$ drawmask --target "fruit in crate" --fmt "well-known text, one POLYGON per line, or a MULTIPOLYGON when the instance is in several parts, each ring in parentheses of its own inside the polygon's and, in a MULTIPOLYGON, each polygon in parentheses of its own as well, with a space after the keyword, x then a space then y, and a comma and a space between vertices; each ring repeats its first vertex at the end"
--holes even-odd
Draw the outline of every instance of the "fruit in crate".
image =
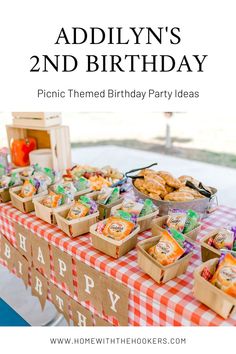
POLYGON ((22 139, 13 139, 11 142, 11 149, 12 161, 15 166, 22 167, 27 166, 30 164, 29 157, 29 153, 32 151, 37 149, 37 143, 35 138, 29 137, 28 138, 22 139))

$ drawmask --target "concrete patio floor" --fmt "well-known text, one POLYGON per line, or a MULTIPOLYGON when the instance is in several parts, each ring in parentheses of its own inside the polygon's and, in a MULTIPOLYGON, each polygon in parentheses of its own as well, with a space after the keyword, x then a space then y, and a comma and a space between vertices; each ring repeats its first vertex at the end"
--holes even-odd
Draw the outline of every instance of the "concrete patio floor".
MULTIPOLYGON (((235 190, 236 182, 236 169, 221 167, 200 162, 192 161, 150 152, 136 150, 113 146, 99 146, 97 147, 85 147, 72 150, 72 159, 74 163, 93 165, 99 167, 109 164, 125 172, 131 169, 148 165, 154 162, 158 162, 158 168, 162 170, 167 170, 178 176, 185 174, 191 175, 201 180, 206 184, 216 187, 218 190, 218 195, 219 203, 233 207, 236 207, 236 194, 235 190)), ((42 325, 54 317, 56 312, 53 305, 47 302, 44 312, 42 312, 37 298, 31 296, 30 289, 26 290, 21 280, 17 279, 14 275, 10 274, 4 267, 0 266, 0 296, 11 306, 28 322, 32 325, 42 325)), ((59 325, 66 325, 65 320, 59 325)))

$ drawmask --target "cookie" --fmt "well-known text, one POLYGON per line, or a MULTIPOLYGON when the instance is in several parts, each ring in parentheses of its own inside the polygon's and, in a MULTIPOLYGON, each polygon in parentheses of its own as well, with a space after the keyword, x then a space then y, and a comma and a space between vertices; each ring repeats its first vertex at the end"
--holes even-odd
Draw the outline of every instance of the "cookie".
POLYGON ((158 191, 164 192, 165 190, 165 188, 163 184, 161 183, 156 179, 152 177, 148 176, 144 176, 144 188, 146 188, 149 192, 154 193, 158 193, 159 195, 158 191))
POLYGON ((179 187, 178 192, 184 192, 192 194, 194 197, 195 198, 201 198, 204 196, 202 195, 198 192, 198 191, 187 186, 184 186, 180 188, 179 187))
POLYGON ((181 183, 177 178, 173 177, 173 175, 168 172, 164 171, 158 171, 158 175, 162 177, 168 185, 177 189, 177 188, 181 187, 181 183))
POLYGON ((143 187, 144 183, 144 179, 138 178, 134 180, 134 184, 137 189, 139 189, 143 187))
POLYGON ((162 199, 159 194, 153 193, 149 193, 149 197, 156 200, 162 200, 162 199))
POLYGON ((183 175, 179 177, 178 180, 182 183, 180 184, 185 185, 187 181, 189 181, 193 183, 193 184, 197 186, 199 185, 199 181, 192 177, 187 175, 183 175))
POLYGON ((144 176, 155 173, 155 171, 151 169, 145 169, 141 171, 140 171, 138 175, 140 176, 144 176))
POLYGON ((176 190, 175 189, 175 188, 170 186, 166 184, 165 188, 167 192, 167 193, 171 193, 176 190))
POLYGON ((192 194, 184 192, 180 192, 176 191, 168 194, 164 197, 164 200, 171 201, 181 202, 190 201, 194 200, 194 196, 192 194))

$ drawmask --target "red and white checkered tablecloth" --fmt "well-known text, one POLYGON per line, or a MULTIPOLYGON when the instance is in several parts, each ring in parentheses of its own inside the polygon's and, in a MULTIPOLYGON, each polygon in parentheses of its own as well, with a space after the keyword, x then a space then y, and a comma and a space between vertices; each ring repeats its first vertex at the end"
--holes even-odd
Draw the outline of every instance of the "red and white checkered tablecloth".
MULTIPOLYGON (((12 207, 10 203, 5 204, 0 204, 0 230, 9 240, 15 246, 15 238, 13 222, 16 221, 46 240, 51 244, 58 247, 79 260, 124 284, 130 288, 129 307, 129 325, 135 326, 148 325, 159 325, 164 326, 169 325, 182 326, 186 325, 201 326, 236 325, 236 314, 232 315, 226 321, 204 305, 194 299, 192 291, 193 285, 193 270, 201 263, 200 254, 200 247, 197 245, 186 273, 174 279, 163 285, 159 285, 139 269, 137 262, 137 253, 135 249, 131 251, 120 259, 116 260, 98 251, 91 246, 90 238, 89 234, 72 239, 68 237, 55 226, 50 225, 37 218, 34 213, 24 214, 12 207)), ((210 214, 208 218, 204 220, 202 230, 198 237, 198 241, 210 231, 216 228, 228 225, 236 225, 236 209, 220 206, 214 213, 210 214)), ((69 295, 77 299, 77 285, 75 262, 73 262, 73 279, 75 290, 75 294, 70 294, 65 284, 58 284, 52 271, 50 280, 56 284, 69 295)), ((139 241, 151 236, 150 230, 139 235, 139 241)), ((94 308, 88 303, 81 303, 93 312, 94 308)))

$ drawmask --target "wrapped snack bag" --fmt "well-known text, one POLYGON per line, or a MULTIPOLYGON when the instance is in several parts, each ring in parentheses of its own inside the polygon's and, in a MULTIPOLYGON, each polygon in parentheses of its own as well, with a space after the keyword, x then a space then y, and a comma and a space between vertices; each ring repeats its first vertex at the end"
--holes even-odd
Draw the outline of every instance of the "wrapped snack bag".
POLYGON ((218 288, 225 292, 225 293, 234 297, 236 297, 236 258, 234 257, 230 254, 226 254, 222 260, 219 263, 215 273, 210 281, 214 285, 218 288))
POLYGON ((116 217, 120 217, 124 219, 132 222, 136 225, 137 223, 137 216, 133 214, 131 214, 123 210, 117 210, 114 216, 116 217))
POLYGON ((187 213, 187 219, 184 228, 183 233, 185 234, 191 231, 198 226, 199 214, 192 210, 188 210, 187 213))
POLYGON ((211 277, 212 279, 212 274, 209 269, 210 268, 206 266, 206 267, 203 268, 201 275, 205 280, 210 281, 211 277))
POLYGON ((121 209, 124 211, 129 213, 133 215, 139 216, 143 208, 143 204, 129 199, 127 199, 123 201, 121 209))
POLYGON ((0 165, 0 179, 5 173, 6 175, 6 169, 1 163, 0 165))
POLYGON ((166 222, 167 227, 174 229, 180 232, 183 232, 187 218, 187 216, 186 211, 182 210, 174 209, 170 211, 169 214, 168 218, 166 222))
POLYGON ((61 194, 57 194, 52 191, 50 191, 48 195, 42 200, 42 204, 47 207, 50 208, 55 208, 63 204, 63 195, 61 194))
POLYGON ((37 193, 37 189, 36 188, 33 180, 31 178, 30 180, 26 180, 23 185, 19 194, 19 196, 23 198, 30 197, 31 197, 37 193))
POLYGON ((184 248, 184 246, 185 238, 183 234, 179 232, 175 229, 170 229, 170 232, 174 239, 178 242, 180 246, 184 248))
POLYGON ((173 263, 181 257, 185 252, 185 251, 174 238, 174 237, 170 235, 167 231, 162 231, 162 236, 158 243, 150 248, 149 247, 148 253, 159 262, 163 265, 168 265, 173 263))
POLYGON ((127 212, 122 210, 118 210, 115 215, 115 217, 118 217, 124 219, 128 221, 132 221, 132 216, 131 214, 127 212))
POLYGON ((112 192, 106 204, 111 204, 118 200, 120 196, 120 192, 118 187, 114 187, 116 188, 113 188, 112 192))
POLYGON ((76 191, 78 191, 79 192, 89 188, 90 185, 89 180, 83 177, 81 177, 75 180, 73 180, 73 183, 76 189, 76 191))
POLYGON ((234 227, 231 227, 231 230, 234 234, 234 241, 232 250, 235 251, 236 251, 236 226, 232 226, 234 227))
POLYGON ((22 185, 22 182, 19 173, 18 173, 15 172, 10 175, 3 175, 0 180, 0 188, 7 189, 5 188, 10 188, 10 187, 22 185))
POLYGON ((145 199, 143 207, 139 216, 142 217, 152 213, 157 209, 153 202, 149 199, 145 199))
POLYGON ((67 218, 69 220, 80 218, 85 216, 93 214, 96 212, 97 212, 97 206, 96 202, 92 199, 88 197, 84 196, 81 196, 78 201, 75 201, 70 209, 68 213, 67 218))
POLYGON ((102 204, 106 204, 108 201, 109 197, 110 197, 113 190, 111 190, 113 189, 106 186, 104 186, 101 190, 98 196, 97 201, 102 204))
POLYGON ((116 240, 121 240, 128 236, 133 230, 135 226, 133 222, 125 220, 125 219, 118 217, 109 217, 106 221, 105 227, 104 227, 103 231, 103 235, 112 238, 116 240))
POLYGON ((64 188, 64 191, 62 193, 67 195, 67 197, 71 200, 73 200, 76 192, 77 191, 73 183, 71 182, 66 182, 68 183, 64 183, 62 187, 64 188))
POLYGON ((20 172, 20 175, 23 177, 28 178, 32 176, 34 172, 35 171, 34 166, 30 166, 24 169, 24 170, 20 172))
POLYGON ((234 239, 234 232, 226 229, 221 229, 215 237, 212 242, 212 246, 216 248, 217 249, 227 249, 231 250, 233 249, 234 239))
POLYGON ((98 208, 96 202, 92 199, 86 196, 82 196, 79 198, 80 202, 81 202, 89 208, 89 214, 92 214, 98 211, 98 208))
POLYGON ((89 211, 89 208, 79 201, 75 201, 73 205, 70 209, 67 216, 67 220, 71 220, 83 217, 87 215, 89 211))
POLYGON ((110 188, 106 186, 104 186, 98 196, 98 197, 97 201, 102 204, 106 205, 111 204, 118 200, 120 196, 119 189, 118 187, 112 188, 110 188))
POLYGON ((68 183, 61 185, 63 184, 58 184, 53 186, 52 190, 53 192, 62 196, 62 204, 68 204, 74 200, 75 191, 76 191, 75 187, 74 187, 72 182, 66 182, 68 183))

